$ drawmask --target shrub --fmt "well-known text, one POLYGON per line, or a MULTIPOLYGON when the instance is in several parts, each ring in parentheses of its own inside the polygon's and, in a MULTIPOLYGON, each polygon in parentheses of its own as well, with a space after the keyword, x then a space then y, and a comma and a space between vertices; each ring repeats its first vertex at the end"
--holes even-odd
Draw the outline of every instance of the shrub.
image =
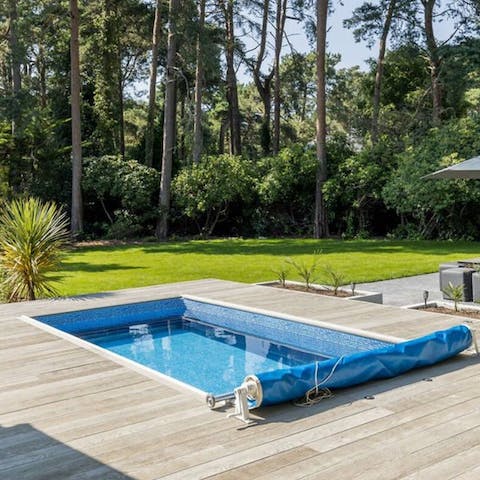
MULTIPOLYGON (((111 238, 125 238, 151 232, 158 210, 153 206, 157 204, 158 188, 160 177, 159 173, 154 169, 143 165, 134 160, 124 160, 120 157, 114 156, 103 156, 86 159, 84 172, 83 185, 87 200, 91 199, 94 209, 103 213, 103 218, 109 223, 102 233, 106 233, 111 238)), ((93 216, 98 220, 99 214, 93 216)))
POLYGON ((436 170, 447 167, 476 155, 480 149, 480 120, 473 118, 454 119, 438 128, 433 129, 419 142, 413 139, 404 152, 397 157, 398 165, 383 190, 383 197, 387 206, 396 211, 403 220, 403 230, 410 236, 416 238, 439 238, 443 239, 460 238, 478 238, 478 224, 480 220, 480 192, 477 183, 466 180, 424 180, 423 176, 436 170))
POLYGON ((172 184, 172 190, 174 202, 181 212, 195 223, 201 236, 207 237, 212 234, 218 222, 226 216, 230 205, 236 200, 248 201, 252 193, 252 180, 248 173, 251 168, 251 163, 247 160, 238 157, 227 155, 204 157, 200 163, 185 168, 177 175, 172 184))
POLYGON ((50 283, 51 279, 46 274, 58 266, 60 259, 60 251, 68 236, 66 215, 59 210, 53 203, 43 203, 36 199, 31 198, 26 200, 15 200, 5 205, 0 216, 0 267, 4 277, 3 281, 4 291, 9 301, 26 300, 34 300, 39 296, 51 296, 57 293, 50 283))
POLYGON ((257 235, 293 235, 309 233, 311 228, 315 187, 317 162, 315 150, 301 146, 294 146, 282 149, 276 157, 264 157, 258 161, 256 191, 259 200, 257 209, 253 216, 254 230, 257 235))

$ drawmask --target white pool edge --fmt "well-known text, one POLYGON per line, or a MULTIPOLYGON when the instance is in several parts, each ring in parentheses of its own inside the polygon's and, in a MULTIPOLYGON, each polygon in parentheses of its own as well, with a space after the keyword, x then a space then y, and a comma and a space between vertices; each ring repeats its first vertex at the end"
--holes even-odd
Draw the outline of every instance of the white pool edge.
POLYGON ((25 315, 16 318, 49 333, 72 343, 87 350, 98 354, 103 357, 115 362, 149 378, 157 381, 160 380, 166 383, 173 388, 181 391, 186 390, 191 393, 204 400, 209 392, 205 392, 181 381, 129 359, 80 338, 25 315))

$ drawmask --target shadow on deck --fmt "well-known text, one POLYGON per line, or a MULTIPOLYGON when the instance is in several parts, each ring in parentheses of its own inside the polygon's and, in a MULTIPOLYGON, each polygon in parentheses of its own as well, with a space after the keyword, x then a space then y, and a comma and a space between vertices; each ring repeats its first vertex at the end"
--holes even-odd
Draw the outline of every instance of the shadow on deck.
POLYGON ((10 427, 0 427, 0 479, 5 480, 52 480, 56 479, 67 480, 92 478, 106 480, 133 480, 135 479, 73 448, 38 430, 29 424, 21 424, 10 427))

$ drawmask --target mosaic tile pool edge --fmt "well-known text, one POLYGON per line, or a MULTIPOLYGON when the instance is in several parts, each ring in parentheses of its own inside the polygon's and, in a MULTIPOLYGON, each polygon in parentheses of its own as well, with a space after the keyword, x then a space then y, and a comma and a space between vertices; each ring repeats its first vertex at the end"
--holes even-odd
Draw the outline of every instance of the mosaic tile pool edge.
POLYGON ((194 300, 184 299, 186 309, 184 315, 208 323, 253 336, 275 341, 282 344, 309 351, 317 354, 320 343, 322 348, 321 354, 331 357, 372 350, 390 345, 388 342, 338 331, 282 318, 230 307, 201 302, 194 300))
POLYGON ((81 310, 70 312, 38 316, 33 317, 37 320, 59 329, 65 332, 74 334, 90 330, 94 330, 105 329, 133 324, 147 323, 157 319, 179 316, 183 316, 185 310, 185 306, 181 297, 129 304, 81 310))
POLYGON ((217 304, 177 297, 168 299, 84 310, 34 317, 40 321, 65 332, 74 334, 92 330, 106 329, 134 324, 146 323, 164 318, 183 316, 216 326, 249 335, 267 339, 302 350, 318 353, 321 344, 321 354, 332 357, 381 348, 391 344, 383 341, 304 323, 232 307, 221 306, 217 304))

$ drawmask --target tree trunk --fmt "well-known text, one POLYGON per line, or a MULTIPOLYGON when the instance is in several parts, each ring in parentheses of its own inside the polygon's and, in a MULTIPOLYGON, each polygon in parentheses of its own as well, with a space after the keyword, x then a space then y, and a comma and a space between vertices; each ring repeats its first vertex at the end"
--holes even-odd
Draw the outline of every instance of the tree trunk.
POLYGON ((125 123, 124 112, 123 81, 122 66, 120 49, 118 52, 118 95, 119 125, 119 146, 120 154, 123 160, 125 159, 125 123))
POLYGON ((177 142, 177 158, 183 163, 187 163, 185 162, 186 156, 186 131, 187 127, 186 120, 186 109, 187 93, 181 97, 180 101, 178 101, 178 88, 176 88, 176 103, 179 108, 178 116, 180 121, 181 128, 178 129, 177 134, 178 141, 177 142))
POLYGON ((421 0, 424 7, 425 32, 431 81, 432 101, 432 121, 434 126, 438 126, 441 122, 442 106, 442 89, 440 81, 440 75, 441 59, 439 55, 438 48, 434 34, 433 23, 433 11, 435 6, 436 0, 421 0))
POLYGON ((260 36, 260 43, 257 58, 252 71, 254 82, 263 104, 264 110, 261 131, 261 144, 264 155, 270 154, 271 146, 271 134, 270 130, 271 108, 271 83, 274 73, 273 69, 267 76, 263 76, 261 72, 262 65, 265 58, 267 36, 268 32, 269 18, 270 0, 264 0, 263 5, 262 26, 260 36))
POLYGON ((219 135, 218 140, 218 151, 219 155, 223 155, 225 152, 225 136, 228 119, 222 119, 220 125, 219 135))
POLYGON ((118 143, 118 150, 122 158, 125 159, 125 132, 124 109, 123 86, 122 55, 122 47, 120 39, 121 36, 118 25, 119 18, 118 9, 119 5, 117 0, 112 9, 114 21, 112 25, 112 42, 110 45, 114 52, 114 59, 115 63, 113 66, 114 70, 112 80, 116 80, 117 84, 112 93, 117 104, 115 109, 115 113, 117 124, 117 131, 116 140, 118 143))
POLYGON ((17 23, 18 19, 17 4, 17 0, 9 0, 9 33, 8 37, 11 60, 12 96, 13 94, 12 118, 11 129, 14 136, 17 128, 20 116, 20 112, 19 97, 21 89, 21 65, 17 33, 17 23))
POLYGON ((119 25, 118 2, 114 0, 102 0, 100 13, 98 19, 98 43, 96 47, 100 54, 101 64, 96 72, 94 109, 97 116, 97 136, 102 143, 101 148, 104 154, 122 154, 122 138, 121 125, 122 109, 120 101, 123 96, 121 90, 121 54, 119 25))
POLYGON ((315 202, 314 235, 315 238, 323 238, 329 235, 327 218, 323 194, 323 188, 324 184, 327 179, 326 134, 326 101, 325 80, 326 68, 325 63, 326 51, 327 18, 328 16, 328 0, 317 0, 316 5, 317 26, 316 30, 317 50, 316 67, 317 65, 317 116, 316 127, 317 163, 315 202))
POLYGON ((378 140, 378 123, 380 108, 381 94, 381 90, 383 78, 384 63, 387 41, 397 0, 390 0, 380 40, 379 50, 375 80, 373 100, 373 106, 371 132, 372 143, 376 144, 378 140))
POLYGON ((262 121, 261 132, 261 144, 264 155, 269 155, 271 151, 271 110, 272 106, 271 95, 271 81, 274 75, 270 75, 264 79, 264 84, 263 95, 261 95, 262 101, 264 108, 264 113, 262 121))
POLYGON ((281 52, 282 48, 286 17, 287 0, 277 0, 277 4, 275 42, 274 67, 274 127, 273 150, 273 154, 278 154, 280 147, 281 106, 281 96, 280 73, 281 52))
POLYGON ((205 20, 205 16, 206 0, 199 0, 199 14, 197 40, 196 51, 196 65, 195 88, 194 130, 193 162, 198 163, 202 154, 203 144, 202 121, 202 108, 203 78, 204 74, 203 67, 203 50, 202 45, 205 20))
POLYGON ((241 122, 238 97, 237 82, 234 61, 234 44, 235 40, 234 31, 234 10, 233 8, 234 0, 227 0, 227 4, 222 0, 221 2, 224 11, 226 28, 226 47, 225 51, 227 67, 226 80, 228 111, 230 138, 230 154, 235 155, 241 155, 241 122))
POLYGON ((71 105, 72 147, 72 194, 71 217, 71 231, 72 235, 80 234, 83 230, 83 208, 81 184, 82 174, 82 157, 81 134, 80 85, 81 85, 80 74, 79 41, 79 13, 77 0, 70 0, 71 30, 71 105))
POLYGON ((27 280, 27 299, 28 301, 32 301, 36 300, 35 289, 33 282, 27 280))
POLYGON ((154 149, 154 127, 156 115, 156 89, 158 65, 158 58, 160 42, 161 28, 161 10, 162 0, 157 0, 156 5, 155 16, 152 39, 152 57, 150 69, 149 95, 148 112, 147 123, 145 135, 145 165, 152 167, 153 165, 154 149))
POLYGON ((170 205, 170 193, 173 157, 173 151, 175 143, 176 101, 176 77, 175 73, 176 47, 176 17, 179 5, 179 0, 169 0, 169 19, 167 51, 167 60, 166 83, 164 109, 163 148, 159 204, 160 212, 156 228, 156 235, 159 240, 166 240, 168 235, 168 224, 170 205))
POLYGON ((46 108, 47 104, 47 98, 46 75, 46 69, 45 60, 44 49, 43 45, 39 45, 39 50, 36 62, 37 64, 37 69, 39 73, 40 97, 40 104, 42 108, 46 108))

